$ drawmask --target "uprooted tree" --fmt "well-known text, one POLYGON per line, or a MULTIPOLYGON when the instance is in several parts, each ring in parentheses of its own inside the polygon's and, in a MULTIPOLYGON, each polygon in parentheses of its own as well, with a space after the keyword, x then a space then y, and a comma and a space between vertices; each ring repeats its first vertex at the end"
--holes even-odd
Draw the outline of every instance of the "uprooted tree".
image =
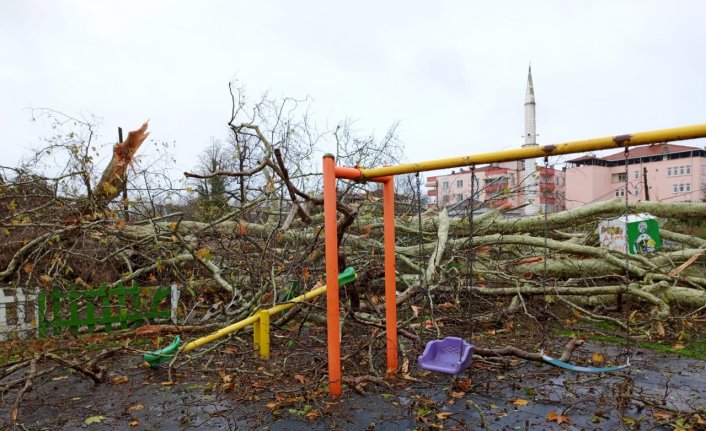
MULTIPOLYGON (((149 172, 155 163, 135 162, 138 151, 148 135, 146 123, 128 135, 126 142, 114 145, 110 160, 100 176, 95 172, 92 125, 53 113, 56 118, 71 122, 82 131, 59 136, 20 166, 2 168, 0 179, 0 242, 0 281, 16 286, 116 285, 134 280, 144 284, 180 282, 194 295, 190 303, 219 304, 221 316, 230 321, 248 316, 259 306, 280 301, 288 285, 313 286, 324 272, 322 204, 317 144, 326 138, 336 142, 338 164, 368 166, 395 163, 402 152, 393 127, 382 139, 357 136, 350 121, 329 132, 320 134, 307 116, 307 101, 262 99, 249 105, 242 94, 231 90, 233 108, 228 124, 230 135, 225 148, 214 142, 199 171, 185 173, 190 188, 173 187, 163 172, 149 172), (43 166, 49 154, 65 163, 51 176, 43 166), (119 201, 123 188, 130 188, 129 202, 119 201), (130 223, 126 222, 124 208, 131 212, 130 223), (189 190, 198 190, 198 197, 189 196, 189 190), (194 208, 207 203, 206 212, 194 208)), ((487 303, 466 317, 471 321, 490 321, 515 312, 529 313, 564 306, 591 319, 602 320, 639 335, 663 331, 665 322, 706 308, 706 276, 703 261, 706 240, 689 234, 685 226, 702 223, 706 215, 706 204, 629 203, 629 212, 648 212, 666 222, 660 233, 672 245, 653 255, 628 255, 598 247, 597 222, 622 215, 626 210, 624 201, 608 201, 546 216, 518 218, 505 216, 506 208, 495 208, 471 217, 450 218, 446 211, 423 210, 411 176, 397 180, 398 302, 403 313, 423 304, 431 313, 436 305, 450 300, 487 303), (618 305, 638 307, 645 311, 631 317, 611 312, 618 305), (508 306, 489 306, 505 300, 508 306), (532 300, 543 305, 532 309, 532 300)), ((354 266, 361 277, 342 295, 357 318, 376 325, 383 319, 377 301, 383 274, 380 192, 373 184, 339 183, 338 227, 343 265, 354 266)), ((408 330, 420 326, 401 327, 411 339, 420 339, 408 330)))

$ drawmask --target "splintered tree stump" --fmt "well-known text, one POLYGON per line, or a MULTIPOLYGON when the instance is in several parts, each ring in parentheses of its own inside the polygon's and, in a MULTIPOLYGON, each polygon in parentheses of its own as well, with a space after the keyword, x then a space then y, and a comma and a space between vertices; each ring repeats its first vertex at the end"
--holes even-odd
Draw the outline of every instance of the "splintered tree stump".
POLYGON ((110 162, 104 171, 100 180, 93 192, 93 198, 100 203, 107 203, 117 198, 125 186, 127 178, 127 168, 132 165, 136 152, 149 135, 147 131, 148 122, 145 122, 140 128, 129 132, 126 140, 122 143, 118 143, 113 146, 113 154, 110 162))

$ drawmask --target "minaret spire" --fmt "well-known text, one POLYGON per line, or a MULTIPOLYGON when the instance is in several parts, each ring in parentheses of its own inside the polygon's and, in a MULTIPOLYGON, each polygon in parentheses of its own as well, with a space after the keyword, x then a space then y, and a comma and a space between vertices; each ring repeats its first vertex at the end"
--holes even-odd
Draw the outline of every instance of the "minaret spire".
MULTIPOLYGON (((527 84, 525 102, 525 122, 524 145, 521 147, 533 147, 537 146, 536 137, 536 106, 533 82, 532 78, 531 63, 528 70, 527 84)), ((525 215, 536 215, 539 202, 538 199, 537 188, 536 165, 535 159, 527 159, 525 162, 524 182, 525 186, 525 202, 527 205, 524 210, 525 215)))
POLYGON ((524 138, 525 142, 523 146, 536 146, 536 106, 533 82, 532 77, 531 64, 528 70, 525 104, 525 131, 524 138))

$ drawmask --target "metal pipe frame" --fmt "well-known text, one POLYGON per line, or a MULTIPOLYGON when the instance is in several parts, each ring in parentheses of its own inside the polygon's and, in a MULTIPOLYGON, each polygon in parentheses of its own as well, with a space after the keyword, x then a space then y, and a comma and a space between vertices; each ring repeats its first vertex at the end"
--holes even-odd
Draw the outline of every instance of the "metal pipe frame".
POLYGON ((706 137, 706 124, 681 127, 568 142, 552 145, 529 147, 434 160, 368 169, 335 166, 335 156, 328 154, 323 155, 323 178, 326 272, 327 296, 327 324, 328 346, 329 391, 332 396, 341 396, 341 364, 340 351, 341 339, 338 274, 337 202, 336 178, 360 181, 367 180, 383 183, 384 263, 385 267, 386 347, 387 371, 394 374, 398 368, 395 239, 394 198, 394 175, 413 173, 467 166, 594 151, 701 138, 706 137))

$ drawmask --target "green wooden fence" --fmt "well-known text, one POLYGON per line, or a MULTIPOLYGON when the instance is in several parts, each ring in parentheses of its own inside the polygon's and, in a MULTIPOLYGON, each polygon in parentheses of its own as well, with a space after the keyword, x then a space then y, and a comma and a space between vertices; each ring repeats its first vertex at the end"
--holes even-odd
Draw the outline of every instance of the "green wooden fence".
POLYGON ((97 325, 102 325, 105 331, 111 331, 116 325, 123 329, 132 323, 138 326, 150 319, 160 318, 164 319, 173 318, 178 300, 178 290, 176 285, 153 288, 141 288, 135 282, 128 288, 119 285, 113 289, 104 284, 97 290, 78 290, 75 285, 68 290, 53 289, 49 292, 39 292, 38 297, 38 329, 40 337, 46 337, 52 329, 54 335, 58 335, 67 327, 72 334, 77 334, 82 326, 93 332, 97 325), (171 300, 165 305, 161 303, 168 296, 171 300))

